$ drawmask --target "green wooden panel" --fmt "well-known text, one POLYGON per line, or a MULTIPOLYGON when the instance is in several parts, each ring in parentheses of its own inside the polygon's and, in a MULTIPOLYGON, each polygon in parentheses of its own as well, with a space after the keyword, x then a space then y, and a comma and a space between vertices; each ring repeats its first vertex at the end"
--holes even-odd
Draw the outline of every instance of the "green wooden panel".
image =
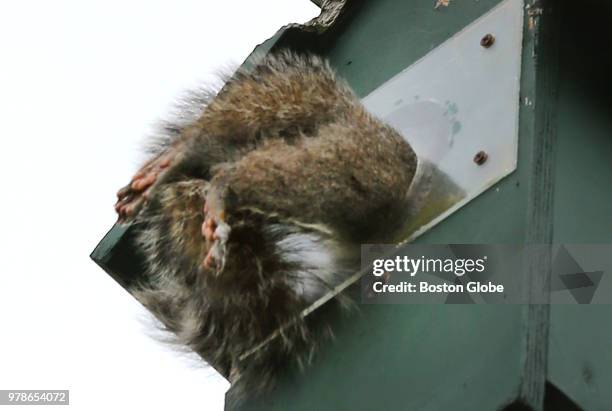
POLYGON ((612 409, 612 394, 609 389, 612 385, 612 333, 610 325, 610 319, 612 315, 612 308, 607 305, 580 306, 568 305, 552 306, 551 320, 548 379, 556 386, 585 410, 592 411, 608 411, 612 409))
POLYGON ((493 410, 512 400, 517 392, 517 380, 521 367, 519 360, 522 345, 517 343, 517 331, 522 323, 513 306, 502 306, 495 310, 485 309, 474 310, 471 306, 424 306, 362 306, 359 314, 337 321, 335 329, 336 339, 325 348, 305 374, 296 373, 286 376, 272 394, 250 401, 239 409, 244 410, 294 411, 309 410, 357 411, 373 410, 493 410), (491 372, 492 366, 499 372, 491 372))
MULTIPOLYGON (((612 243, 612 83, 609 79, 612 67, 609 49, 593 39, 611 39, 612 4, 598 1, 585 1, 577 8, 575 3, 565 0, 560 2, 564 23, 561 45, 559 106, 556 126, 558 131, 555 153, 555 214, 554 241, 558 243, 612 243)), ((561 306, 552 306, 551 319, 549 366, 549 379, 567 395, 586 410, 612 410, 612 336, 612 305, 580 306, 561 306)))
POLYGON ((142 272, 142 258, 135 249, 131 245, 131 238, 129 225, 115 224, 104 237, 96 247, 90 256, 99 265, 123 287, 129 290, 129 286, 138 280, 142 272))
MULTIPOLYGON (((358 315, 337 322, 337 338, 322 351, 316 362, 305 374, 293 373, 285 378, 274 392, 264 398, 248 401, 240 410, 369 410, 378 409, 401 410, 494 410, 519 397, 525 364, 524 339, 525 308, 521 306, 362 306, 358 315)), ((431 1, 408 1, 381 0, 376 2, 366 2, 328 44, 326 54, 340 75, 346 78, 359 95, 363 96, 418 59, 494 6, 499 1, 453 2, 448 8, 435 11, 431 1)), ((416 241, 430 243, 524 243, 528 235, 529 184, 533 177, 532 160, 536 116, 532 105, 521 105, 519 169, 416 241)), ((523 97, 535 101, 535 61, 532 56, 534 33, 527 29, 525 33, 522 83, 523 97)))
POLYGON ((455 2, 447 8, 434 9, 432 2, 427 0, 400 1, 396 0, 366 1, 327 47, 326 55, 340 75, 347 79, 358 95, 364 96, 406 67, 413 63, 500 2, 500 0, 488 0, 455 2))

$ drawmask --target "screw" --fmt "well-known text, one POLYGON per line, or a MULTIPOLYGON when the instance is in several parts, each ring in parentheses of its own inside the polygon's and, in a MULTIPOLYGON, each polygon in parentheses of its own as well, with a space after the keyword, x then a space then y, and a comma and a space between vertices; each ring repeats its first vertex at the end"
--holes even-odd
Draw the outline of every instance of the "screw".
POLYGON ((482 151, 477 152, 473 159, 474 163, 475 163, 480 166, 481 165, 485 163, 487 161, 488 157, 487 153, 481 150, 482 151))
POLYGON ((495 42, 495 37, 491 34, 487 34, 481 39, 480 44, 481 46, 485 48, 490 48, 495 42))

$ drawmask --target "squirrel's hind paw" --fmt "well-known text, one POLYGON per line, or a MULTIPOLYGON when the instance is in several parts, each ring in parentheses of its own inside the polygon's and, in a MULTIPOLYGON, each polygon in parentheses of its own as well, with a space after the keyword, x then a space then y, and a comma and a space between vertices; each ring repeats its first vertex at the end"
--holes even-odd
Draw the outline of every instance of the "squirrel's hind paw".
POLYGON ((204 268, 213 269, 218 276, 222 272, 226 261, 226 245, 232 228, 223 220, 223 213, 216 213, 211 210, 207 203, 204 208, 205 218, 202 228, 202 234, 206 240, 211 245, 203 262, 204 268))

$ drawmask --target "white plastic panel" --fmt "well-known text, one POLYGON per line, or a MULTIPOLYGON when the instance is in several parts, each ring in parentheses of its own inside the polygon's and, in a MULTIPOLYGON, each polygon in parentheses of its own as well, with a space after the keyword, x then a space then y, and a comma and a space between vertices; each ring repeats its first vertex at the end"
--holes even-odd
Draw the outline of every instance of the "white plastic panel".
POLYGON ((385 83, 363 99, 364 105, 374 114, 398 130, 412 146, 419 157, 433 163, 464 192, 462 198, 421 227, 417 234, 422 232, 482 192, 516 168, 517 156, 519 100, 523 23, 523 0, 506 0, 462 30, 418 61, 385 83), (481 39, 489 33, 496 39, 490 48, 481 46, 481 39), (474 156, 481 151, 487 153, 487 160, 481 165, 474 163, 474 156))

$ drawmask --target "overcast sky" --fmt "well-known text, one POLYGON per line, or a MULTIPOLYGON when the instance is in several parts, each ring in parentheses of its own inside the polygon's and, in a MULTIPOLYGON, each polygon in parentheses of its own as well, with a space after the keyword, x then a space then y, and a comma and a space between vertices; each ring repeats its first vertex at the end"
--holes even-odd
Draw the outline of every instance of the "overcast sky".
POLYGON ((242 62, 252 49, 288 22, 304 22, 315 16, 319 10, 307 0, 227 1, 117 1, 19 0, 0 5, 0 122, 2 190, 0 221, 0 389, 70 389, 71 410, 141 409, 146 410, 222 410, 227 383, 210 368, 202 367, 193 356, 178 354, 152 338, 146 311, 87 257, 116 219, 113 208, 116 190, 127 182, 143 158, 139 149, 152 125, 172 107, 173 100, 185 90, 210 80, 217 68, 242 62))

